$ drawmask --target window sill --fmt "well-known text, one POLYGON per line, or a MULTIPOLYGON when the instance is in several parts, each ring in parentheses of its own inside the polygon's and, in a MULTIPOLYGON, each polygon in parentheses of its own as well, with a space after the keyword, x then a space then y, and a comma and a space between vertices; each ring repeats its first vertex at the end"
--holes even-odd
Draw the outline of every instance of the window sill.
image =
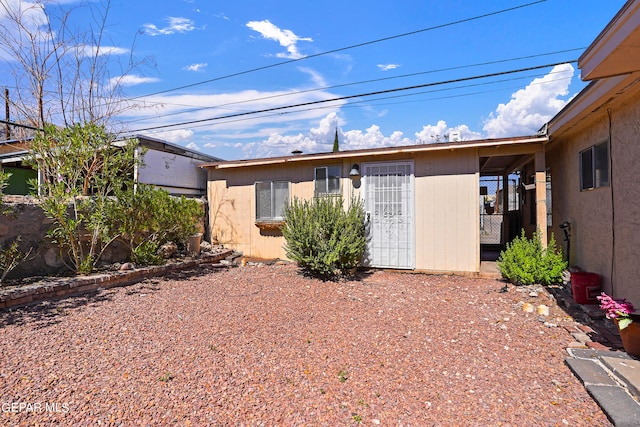
POLYGON ((272 221, 264 220, 259 220, 261 221, 256 221, 255 224, 258 228, 263 229, 270 230, 274 230, 278 229, 279 230, 284 226, 285 222, 284 220, 270 220, 272 221))

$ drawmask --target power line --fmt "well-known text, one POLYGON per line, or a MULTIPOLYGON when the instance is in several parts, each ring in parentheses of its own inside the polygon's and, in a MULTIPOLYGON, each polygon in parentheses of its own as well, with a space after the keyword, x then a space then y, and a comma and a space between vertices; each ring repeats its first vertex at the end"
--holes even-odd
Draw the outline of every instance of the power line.
MULTIPOLYGON (((538 74, 533 76, 527 76, 510 79, 504 79, 487 83, 481 83, 434 90, 408 94, 399 95, 377 98, 373 100, 349 102, 341 106, 341 108, 356 108, 360 104, 366 102, 377 105, 394 105, 430 101, 442 99, 449 99, 476 95, 494 92, 497 90, 478 91, 437 97, 433 97, 426 99, 398 102, 377 103, 377 101, 399 98, 431 93, 461 89, 490 84, 524 79, 534 77, 539 77, 546 74, 538 74)), ((220 122, 221 124, 234 123, 271 117, 290 113, 277 113, 265 114, 255 117, 250 117, 234 118, 220 122)), ((292 114, 325 109, 334 108, 331 106, 319 106, 315 107, 296 110, 291 112, 292 114)), ((189 127, 192 129, 211 126, 208 124, 202 124, 189 127)), ((546 84, 551 82, 564 80, 567 78, 559 78, 543 82, 546 84)), ((507 88, 521 88, 521 86, 511 86, 507 88)), ((534 84, 543 84, 539 82, 534 84)))
POLYGON ((131 97, 124 100, 127 101, 161 94, 189 88, 229 78, 243 75, 272 68, 309 59, 343 51, 366 46, 408 36, 470 22, 497 15, 513 11, 548 1, 546 0, 538 0, 535 1, 504 9, 468 18, 458 20, 447 23, 395 35, 356 44, 306 56, 302 58, 298 58, 267 65, 250 69, 190 84, 155 92, 148 94, 131 97))
POLYGON ((32 130, 41 131, 44 129, 40 128, 39 128, 28 125, 26 125, 10 121, 2 120, 0 118, 0 124, 7 124, 16 127, 18 127, 32 130))
MULTIPOLYGON (((315 88, 296 91, 273 95, 226 103, 215 106, 202 106, 180 111, 157 115, 152 117, 155 119, 188 113, 210 109, 222 108, 227 106, 254 102, 312 92, 339 88, 362 84, 374 83, 383 81, 428 74, 465 69, 476 67, 517 61, 526 59, 530 59, 559 54, 584 50, 584 48, 573 48, 564 50, 545 53, 491 61, 444 68, 381 78, 341 84, 315 88)), ((138 119, 123 121, 123 125, 147 120, 150 118, 147 117, 138 119)), ((190 107, 183 104, 173 104, 160 101, 149 103, 180 106, 190 107)))
POLYGON ((422 84, 370 92, 361 94, 343 96, 324 100, 312 101, 285 106, 275 107, 253 111, 244 112, 204 119, 195 120, 172 124, 156 126, 138 129, 131 132, 138 132, 193 124, 244 116, 276 111, 280 111, 293 108, 313 105, 357 98, 397 92, 460 82, 486 78, 517 73, 551 67, 568 63, 576 63, 578 60, 571 60, 519 69, 466 77, 422 84))

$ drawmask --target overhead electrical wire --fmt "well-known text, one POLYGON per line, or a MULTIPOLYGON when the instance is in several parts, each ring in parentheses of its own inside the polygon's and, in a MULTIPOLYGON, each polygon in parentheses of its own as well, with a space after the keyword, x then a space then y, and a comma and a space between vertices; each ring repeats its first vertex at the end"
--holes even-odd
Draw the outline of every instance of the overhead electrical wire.
POLYGON ((330 50, 305 56, 301 58, 296 58, 246 70, 206 80, 142 95, 127 98, 123 101, 133 100, 194 87, 209 83, 243 75, 309 59, 370 45, 399 38, 444 28, 485 18, 513 11, 545 2, 548 0, 537 0, 535 1, 488 13, 458 20, 434 26, 399 34, 330 50))
MULTIPOLYGON (((513 11, 546 2, 548 0, 537 0, 508 8, 421 29, 368 41, 352 45, 284 61, 226 75, 203 81, 142 95, 126 98, 120 101, 124 102, 176 91, 255 72, 283 65, 369 45, 461 24, 513 11)), ((468 80, 469 79, 482 78, 536 69, 552 65, 538 66, 504 72, 446 81, 371 92, 363 94, 346 96, 325 100, 314 101, 287 106, 277 107, 254 111, 237 113, 213 118, 145 128, 132 131, 136 132, 170 127, 181 126, 188 124, 217 120, 261 113, 342 100, 346 100, 360 97, 413 89, 468 80)), ((414 73, 400 76, 396 76, 359 82, 313 89, 270 96, 274 97, 287 96, 300 93, 322 90, 353 85, 413 76, 417 75, 490 64, 516 60, 517 59, 503 60, 466 66, 454 67, 446 69, 414 73)), ((198 107, 194 111, 207 108, 219 108, 224 106, 255 101, 270 98, 269 96, 252 100, 234 102, 215 107, 198 107)), ((578 49, 555 52, 560 53, 578 49)), ((564 61, 560 63, 574 62, 576 61, 564 61)), ((545 55, 545 54, 531 56, 533 57, 545 55)), ((525 59, 529 57, 521 57, 525 59)))
MULTIPOLYGON (((226 103, 213 106, 193 106, 190 109, 152 116, 155 119, 199 111, 226 107, 232 105, 242 104, 289 96, 312 92, 339 88, 363 84, 373 83, 390 80, 449 71, 465 69, 482 66, 491 65, 541 57, 577 51, 581 51, 585 48, 575 48, 545 53, 498 60, 431 70, 381 78, 328 86, 295 91, 231 102, 226 103)), ((167 103, 163 101, 144 101, 153 104, 189 107, 188 105, 167 103)), ((149 120, 149 117, 123 121, 120 123, 127 124, 149 120)))
POLYGON ((422 84, 382 90, 359 94, 342 96, 329 99, 312 101, 301 103, 258 110, 243 112, 221 116, 182 122, 173 124, 161 125, 137 129, 132 131, 132 133, 194 124, 222 120, 228 118, 238 117, 258 114, 268 112, 281 111, 298 107, 314 105, 351 99, 410 90, 474 80, 487 78, 551 67, 569 63, 576 63, 578 60, 565 61, 505 71, 472 76, 422 84))
MULTIPOLYGON (((357 108, 357 104, 366 103, 381 106, 431 101, 442 99, 448 99, 471 96, 487 93, 495 92, 497 90, 477 91, 445 96, 434 97, 426 99, 398 102, 377 103, 376 101, 386 100, 431 93, 461 89, 477 86, 481 86, 494 83, 499 83, 509 81, 513 81, 531 77, 531 76, 509 79, 505 79, 488 83, 484 83, 467 85, 408 94, 397 95, 378 98, 371 100, 351 101, 346 104, 341 105, 341 108, 357 108)), ((315 106, 315 107, 300 109, 284 113, 283 112, 258 115, 255 117, 246 117, 232 118, 228 120, 223 120, 218 123, 220 124, 236 123, 238 122, 262 119, 269 117, 278 116, 285 114, 291 114, 334 108, 334 106, 315 106)), ((210 126, 210 124, 201 124, 190 126, 190 129, 200 128, 210 126)), ((559 78, 545 81, 544 84, 564 80, 567 78, 559 78)), ((515 88, 521 88, 521 86, 512 86, 502 89, 515 88)), ((534 77, 538 77, 546 74, 539 74, 534 77)), ((532 83, 533 84, 543 84, 544 83, 532 83)))
MULTIPOLYGON (((142 95, 122 99, 120 102, 125 102, 193 87, 225 79, 255 72, 288 64, 343 51, 370 45, 425 32, 444 28, 485 18, 509 12, 546 2, 548 0, 537 0, 534 1, 499 10, 434 26, 408 32, 381 38, 331 50, 305 56, 306 57, 292 59, 230 74, 190 84, 142 95)), ((385 79, 400 78, 404 76, 398 76, 396 77, 389 77, 385 79)), ((447 69, 433 71, 431 72, 443 71, 447 71, 447 69)), ((361 82, 366 83, 377 81, 376 80, 361 82)), ((322 90, 323 89, 311 89, 307 91, 322 90)), ((339 87, 344 85, 338 85, 330 88, 339 87)), ((286 96, 284 94, 275 96, 286 96)), ((453 70, 459 67, 452 67, 453 70)))

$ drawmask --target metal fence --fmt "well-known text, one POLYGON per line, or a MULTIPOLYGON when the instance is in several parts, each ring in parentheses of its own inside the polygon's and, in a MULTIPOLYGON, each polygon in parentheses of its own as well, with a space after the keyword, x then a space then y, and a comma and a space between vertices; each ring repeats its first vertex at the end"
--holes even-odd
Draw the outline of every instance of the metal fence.
MULTIPOLYGON (((480 177, 480 203, 479 207, 480 219, 480 244, 494 244, 498 245, 503 243, 502 233, 504 208, 504 199, 503 195, 504 187, 504 180, 498 176, 480 177)), ((517 187, 517 177, 510 177, 507 181, 508 200, 507 207, 507 211, 515 211, 519 209, 519 205, 517 187)))

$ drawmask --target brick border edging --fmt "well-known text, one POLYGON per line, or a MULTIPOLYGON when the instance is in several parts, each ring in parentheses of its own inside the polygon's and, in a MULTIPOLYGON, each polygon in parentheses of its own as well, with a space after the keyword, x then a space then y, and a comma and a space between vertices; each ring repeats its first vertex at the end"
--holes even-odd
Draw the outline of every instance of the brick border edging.
POLYGON ((196 267, 200 265, 216 263, 232 254, 234 250, 227 250, 218 253, 203 255, 198 259, 160 266, 143 267, 135 270, 69 278, 61 278, 50 282, 30 284, 4 293, 0 293, 0 310, 21 306, 33 303, 61 298, 113 287, 133 284, 148 278, 160 276, 168 273, 196 267))

